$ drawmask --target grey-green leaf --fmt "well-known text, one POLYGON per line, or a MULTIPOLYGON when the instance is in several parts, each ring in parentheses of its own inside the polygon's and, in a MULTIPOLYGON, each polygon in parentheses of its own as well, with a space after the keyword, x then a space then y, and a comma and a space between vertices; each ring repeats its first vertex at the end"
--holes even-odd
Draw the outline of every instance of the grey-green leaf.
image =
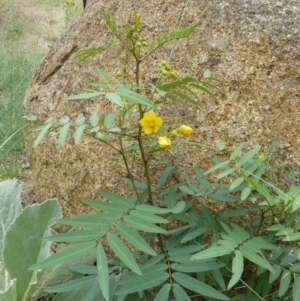
POLYGON ((173 209, 172 208, 172 213, 174 214, 178 214, 182 212, 185 208, 186 207, 186 203, 184 201, 180 201, 180 203, 179 201, 173 209))
POLYGON ((83 277, 69 281, 69 282, 61 284, 51 287, 45 289, 46 292, 51 293, 67 292, 72 291, 76 289, 82 288, 91 283, 94 282, 96 277, 93 275, 91 276, 89 276, 83 277))
POLYGON ((142 210, 132 210, 129 215, 136 216, 143 219, 148 222, 156 224, 165 223, 169 223, 169 220, 163 218, 154 214, 147 212, 146 212, 142 210))
POLYGON ((127 89, 116 89, 116 93, 121 97, 123 97, 129 101, 133 103, 144 105, 148 107, 155 107, 155 104, 152 102, 147 98, 137 93, 127 89))
POLYGON ((76 126, 82 126, 80 125, 84 124, 85 120, 85 118, 83 114, 84 113, 80 113, 77 118, 75 122, 76 126))
POLYGON ((60 144, 63 148, 64 147, 68 132, 70 127, 70 123, 66 123, 61 129, 60 132, 60 136, 59 138, 60 144))
POLYGON ((143 211, 148 212, 154 214, 166 214, 172 212, 172 210, 171 209, 163 208, 158 207, 145 204, 141 204, 143 205, 137 205, 136 208, 137 209, 140 211, 143 211))
POLYGON ((274 273, 270 273, 269 279, 269 283, 272 283, 278 278, 282 271, 282 269, 280 265, 275 265, 273 266, 274 270, 274 273))
POLYGON ((175 168, 172 166, 168 166, 162 173, 157 183, 157 188, 159 188, 164 184, 166 180, 173 170, 175 168))
POLYGON ((100 92, 92 92, 88 93, 85 93, 74 95, 69 96, 64 99, 66 100, 75 100, 86 99, 95 98, 103 95, 106 93, 100 92))
POLYGON ((187 294, 181 286, 176 283, 174 283, 173 286, 173 292, 176 299, 176 300, 181 301, 191 301, 191 300, 187 294))
POLYGON ((300 300, 300 278, 298 274, 294 279, 293 289, 292 290, 292 294, 293 300, 300 300))
POLYGON ((163 229, 151 223, 147 222, 141 218, 138 218, 140 217, 129 215, 131 216, 125 216, 124 218, 124 222, 130 226, 138 230, 155 233, 166 233, 166 230, 163 229))
POLYGON ((267 259, 264 258, 255 253, 251 250, 249 249, 245 246, 241 247, 240 250, 245 258, 246 256, 246 258, 259 266, 260 266, 267 269, 272 273, 274 273, 275 272, 273 268, 267 259))
POLYGON ((191 259, 194 260, 208 259, 217 257, 225 255, 227 255, 233 252, 234 248, 229 246, 215 246, 217 247, 212 247, 204 250, 194 255, 193 255, 191 259))
POLYGON ((40 132, 38 136, 34 141, 33 147, 35 147, 33 148, 37 147, 43 138, 47 133, 48 131, 52 126, 52 122, 49 123, 43 127, 43 128, 40 132))
POLYGON ((118 231, 125 240, 126 240, 136 248, 144 252, 153 256, 157 256, 156 252, 151 248, 141 235, 136 231, 130 228, 123 224, 119 224, 117 228, 118 231))
POLYGON ((219 163, 215 165, 204 173, 204 175, 206 175, 216 170, 223 168, 223 167, 228 165, 230 162, 230 160, 226 160, 228 161, 224 161, 219 163))
POLYGON ((119 205, 127 206, 129 208, 133 208, 134 206, 133 202, 128 198, 120 196, 120 195, 105 191, 101 190, 98 190, 98 193, 114 203, 121 204, 119 205))
POLYGON ((106 129, 110 129, 111 128, 113 124, 115 119, 115 115, 113 113, 109 113, 105 115, 104 120, 104 125, 106 129))
POLYGON ((243 183, 245 179, 243 177, 239 177, 235 179, 231 184, 229 188, 229 190, 232 190, 236 188, 243 183))
POLYGON ((171 287, 172 286, 168 283, 164 285, 156 295, 153 301, 168 301, 169 299, 170 291, 171 287))
POLYGON ((134 272, 138 274, 138 275, 142 275, 142 273, 134 258, 132 254, 127 247, 116 235, 112 234, 108 234, 107 237, 109 245, 120 260, 134 272))
POLYGON ((243 272, 244 266, 243 254, 238 250, 236 250, 235 253, 235 257, 233 258, 232 265, 232 270, 233 274, 228 285, 228 289, 232 288, 240 279, 243 272))
POLYGON ((190 230, 189 230, 185 236, 181 239, 180 243, 185 243, 194 239, 195 239, 200 236, 206 232, 206 229, 204 228, 196 228, 198 229, 190 230))
POLYGON ((103 229, 105 230, 83 230, 73 231, 65 233, 62 233, 45 237, 45 238, 42 239, 49 241, 62 242, 79 242, 88 241, 92 240, 99 239, 106 234, 107 230, 108 229, 103 229))
POLYGON ((131 293, 143 291, 145 289, 156 287, 164 282, 169 277, 168 273, 164 272, 156 272, 155 274, 151 274, 143 275, 139 277, 133 282, 128 285, 124 285, 120 290, 116 292, 116 295, 130 294, 131 293))
POLYGON ((94 127, 98 126, 99 122, 99 120, 98 109, 95 109, 90 117, 89 121, 90 121, 91 126, 94 127))
POLYGON ((289 287, 289 286, 291 282, 291 275, 289 271, 284 271, 282 274, 280 282, 279 291, 279 297, 282 297, 286 292, 289 287))
POLYGON ((121 98, 118 94, 110 92, 106 94, 106 99, 107 99, 113 103, 121 107, 125 106, 124 105, 124 104, 121 98))
POLYGON ((230 160, 232 160, 236 158, 239 154, 243 148, 244 147, 244 143, 241 143, 233 152, 230 157, 230 160))
POLYGON ((80 141, 84 131, 86 124, 83 124, 77 128, 75 132, 75 145, 78 145, 80 141))
POLYGON ((227 296, 219 292, 210 286, 196 279, 181 273, 176 272, 172 274, 172 278, 178 283, 184 287, 190 290, 198 293, 204 296, 214 298, 217 300, 230 300, 227 296))
POLYGON ((74 258, 78 257, 86 252, 91 249, 95 247, 95 242, 85 242, 87 243, 82 243, 66 249, 49 257, 44 260, 33 265, 28 269, 33 270, 42 269, 44 268, 68 261, 74 258))
POLYGON ((108 301, 109 299, 109 276, 108 265, 105 252, 103 247, 101 246, 103 245, 98 244, 97 249, 97 267, 99 284, 103 295, 106 301, 107 300, 108 301))
POLYGON ((251 188, 250 187, 246 187, 244 188, 243 189, 241 195, 241 200, 243 201, 247 199, 251 192, 251 188))
POLYGON ((239 158, 238 159, 236 163, 236 166, 240 166, 242 165, 254 157, 260 149, 261 147, 262 146, 258 146, 253 149, 249 151, 244 154, 239 158))

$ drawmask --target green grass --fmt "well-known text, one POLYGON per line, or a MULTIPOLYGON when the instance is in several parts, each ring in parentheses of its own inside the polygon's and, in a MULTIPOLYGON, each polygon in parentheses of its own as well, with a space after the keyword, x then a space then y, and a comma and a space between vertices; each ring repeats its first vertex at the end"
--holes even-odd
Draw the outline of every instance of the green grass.
POLYGON ((22 130, 23 124, 23 102, 28 85, 33 74, 37 66, 41 59, 41 55, 32 53, 25 53, 20 47, 16 46, 14 41, 7 41, 4 43, 0 44, 0 130, 0 145, 5 144, 0 150, 0 179, 12 178, 20 175, 20 170, 18 161, 20 161, 21 151, 24 146, 24 139, 22 130), (10 45, 12 47, 6 47, 10 45))
MULTIPOLYGON (((73 0, 78 5, 74 7, 68 7, 64 1, 56 0, 0 0, 0 181, 10 178, 19 177, 22 171, 22 162, 21 158, 24 147, 24 138, 22 129, 24 124, 23 115, 23 102, 27 88, 37 66, 45 53, 41 53, 34 41, 29 41, 30 48, 29 50, 26 35, 26 30, 37 36, 44 35, 47 41, 50 36, 58 38, 61 32, 54 32, 50 24, 46 22, 48 19, 47 15, 61 10, 65 15, 65 20, 61 20, 64 27, 68 26, 72 20, 76 19, 81 12, 81 0, 73 0), (44 32, 40 33, 41 28, 32 23, 32 18, 24 13, 24 8, 39 8, 39 10, 44 12, 45 17, 44 32)), ((51 39, 49 48, 55 42, 51 39)))

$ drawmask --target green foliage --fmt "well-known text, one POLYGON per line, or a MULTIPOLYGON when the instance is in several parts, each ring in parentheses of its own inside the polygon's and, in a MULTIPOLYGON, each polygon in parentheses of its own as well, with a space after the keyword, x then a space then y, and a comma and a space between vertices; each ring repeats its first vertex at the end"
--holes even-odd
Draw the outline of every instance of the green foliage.
MULTIPOLYGON (((129 192, 126 196, 102 190, 98 191, 100 200, 84 200, 85 204, 91 207, 92 214, 57 220, 60 224, 74 227, 70 232, 45 236, 43 241, 71 243, 64 249, 46 258, 41 258, 30 267, 29 271, 45 269, 68 262, 70 269, 82 275, 48 286, 44 291, 57 294, 53 300, 145 300, 158 301, 195 299, 200 300, 281 300, 290 296, 295 300, 299 299, 299 277, 300 267, 298 247, 300 223, 298 217, 300 202, 300 187, 292 184, 284 192, 268 178, 268 161, 259 153, 260 145, 246 151, 243 143, 230 153, 229 158, 212 158, 213 164, 205 173, 196 165, 193 172, 184 174, 180 182, 170 184, 172 175, 177 171, 176 166, 165 165, 168 161, 156 161, 156 153, 171 148, 171 141, 179 135, 188 137, 193 129, 186 125, 162 124, 164 120, 153 112, 160 104, 172 101, 188 104, 199 105, 198 91, 204 92, 218 102, 215 93, 223 93, 217 84, 223 82, 214 78, 209 70, 204 71, 204 80, 199 82, 190 77, 177 79, 177 72, 164 60, 156 85, 150 84, 151 92, 142 89, 145 85, 140 83, 140 64, 161 46, 169 41, 189 37, 200 23, 164 35, 155 39, 148 48, 146 39, 139 35, 140 18, 134 14, 132 22, 121 27, 107 14, 105 20, 116 41, 101 47, 85 50, 78 57, 84 59, 99 52, 116 46, 130 53, 135 61, 135 78, 117 83, 109 82, 108 77, 102 69, 98 68, 100 80, 91 84, 95 90, 67 97, 68 102, 93 98, 106 99, 118 108, 118 113, 108 112, 104 114, 95 109, 88 118, 80 114, 74 122, 67 115, 56 122, 51 117, 34 130, 39 132, 34 142, 36 148, 49 132, 60 129, 60 146, 65 146, 70 132, 74 133, 74 141, 77 145, 85 134, 112 147, 123 161, 128 175, 124 180, 129 192), (139 153, 143 168, 143 177, 135 179, 127 157, 132 150, 139 153), (209 208, 205 200, 214 200, 216 205, 220 202, 235 203, 236 208, 223 211, 209 208), (93 254, 95 262, 79 265, 75 260, 93 254), (162 172, 154 178, 151 174, 150 164, 160 164, 162 172), (171 132, 164 133, 156 142, 144 136, 162 132, 171 127, 171 132), (197 205, 201 200, 201 210, 197 205)), ((224 142, 219 141, 213 151, 217 153, 226 147, 224 142)), ((115 77, 122 77, 123 71, 115 77)))

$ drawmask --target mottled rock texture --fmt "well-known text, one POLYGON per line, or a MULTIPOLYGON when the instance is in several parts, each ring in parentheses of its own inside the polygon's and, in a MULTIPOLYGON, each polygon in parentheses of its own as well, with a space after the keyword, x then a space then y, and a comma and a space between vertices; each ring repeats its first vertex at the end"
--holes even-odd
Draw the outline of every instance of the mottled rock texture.
MULTIPOLYGON (((168 60, 173 46, 174 51, 170 62, 181 78, 189 75, 200 79, 205 69, 210 69, 214 76, 231 82, 230 86, 225 87, 227 98, 221 98, 223 106, 219 106, 206 96, 202 97, 203 106, 199 108, 188 105, 181 107, 173 105, 161 109, 159 113, 163 117, 186 123, 195 128, 192 140, 210 145, 223 138, 231 150, 244 140, 249 147, 259 144, 266 146, 274 142, 282 144, 286 158, 295 166, 300 166, 300 118, 300 47, 299 43, 300 17, 300 0, 213 0, 209 1, 195 0, 150 0, 146 1, 136 0, 111 1, 89 0, 87 6, 80 19, 63 35, 54 48, 50 50, 38 68, 31 82, 24 104, 26 114, 35 114, 43 120, 51 116, 58 120, 65 115, 75 117, 81 112, 88 116, 96 105, 102 113, 111 110, 110 104, 103 99, 67 102, 62 99, 71 94, 79 93, 85 88, 90 88, 88 83, 98 80, 96 66, 105 69, 112 80, 116 71, 124 67, 119 60, 117 51, 103 52, 79 65, 74 61, 73 56, 80 50, 89 47, 103 45, 113 37, 103 21, 103 13, 109 13, 122 25, 136 10, 142 19, 142 35, 150 40, 156 36, 178 28, 187 27, 202 18, 203 23, 188 40, 167 44, 142 67, 142 80, 146 83, 157 77, 162 60, 168 60)), ((38 148, 33 150, 31 136, 27 137, 27 150, 33 174, 36 194, 39 202, 57 196, 63 207, 66 215, 78 214, 84 210, 81 199, 95 197, 95 190, 99 188, 125 192, 119 178, 126 175, 111 149, 86 137, 79 146, 74 146, 71 139, 65 148, 59 147, 58 134, 48 135, 38 148)), ((200 148, 180 143, 180 149, 170 149, 170 156, 181 169, 188 168, 193 164, 204 166, 208 165, 207 152, 200 148)), ((133 65, 130 59, 126 65, 127 71, 132 73, 133 65)))

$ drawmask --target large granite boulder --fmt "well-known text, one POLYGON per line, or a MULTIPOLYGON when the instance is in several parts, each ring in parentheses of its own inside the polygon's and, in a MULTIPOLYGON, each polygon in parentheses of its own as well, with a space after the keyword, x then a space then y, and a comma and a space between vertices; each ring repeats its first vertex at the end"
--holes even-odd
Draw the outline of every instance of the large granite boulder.
MULTIPOLYGON (((25 114, 36 114, 42 121, 51 116, 58 120, 65 115, 75 118, 80 112, 88 116, 96 106, 103 112, 111 110, 111 105, 103 99, 96 99, 92 101, 76 101, 68 102, 63 100, 66 96, 81 92, 85 88, 91 88, 88 83, 98 80, 96 66, 104 68, 111 80, 115 80, 114 73, 123 68, 124 64, 120 62, 117 50, 103 52, 79 65, 73 57, 79 50, 107 43, 113 36, 104 23, 103 14, 108 13, 116 19, 118 24, 122 24, 132 16, 135 11, 141 16, 143 35, 150 40, 157 36, 178 28, 187 27, 202 18, 203 23, 189 39, 167 44, 153 57, 142 66, 142 79, 146 83, 157 77, 161 62, 168 59, 172 50, 171 64, 181 77, 189 75, 200 79, 205 69, 210 69, 214 76, 232 82, 229 86, 224 87, 228 98, 223 98, 221 107, 206 96, 202 97, 203 107, 166 105, 159 113, 165 118, 180 118, 180 122, 187 123, 195 129, 192 140, 207 144, 212 144, 221 139, 225 140, 230 150, 243 141, 248 142, 249 147, 260 144, 265 146, 275 142, 283 146, 287 161, 296 167, 300 165, 300 118, 300 46, 299 42, 300 18, 300 2, 296 0, 248 0, 214 0, 210 1, 188 0, 150 0, 146 1, 134 0, 89 0, 87 6, 80 19, 63 35, 54 48, 50 50, 39 66, 32 80, 24 102, 25 114)), ((120 176, 127 176, 111 148, 86 137, 77 147, 70 138, 65 148, 60 147, 57 133, 51 133, 37 148, 33 148, 32 135, 27 136, 26 148, 32 171, 38 202, 57 196, 63 207, 66 215, 78 214, 86 209, 79 200, 95 197, 96 189, 100 188, 123 193, 127 187, 120 185, 120 176)), ((171 149, 169 155, 178 166, 185 169, 194 164, 201 166, 207 163, 207 152, 200 148, 181 144, 179 149, 171 149)), ((132 60, 128 60, 125 67, 129 73, 133 69, 132 60)))

